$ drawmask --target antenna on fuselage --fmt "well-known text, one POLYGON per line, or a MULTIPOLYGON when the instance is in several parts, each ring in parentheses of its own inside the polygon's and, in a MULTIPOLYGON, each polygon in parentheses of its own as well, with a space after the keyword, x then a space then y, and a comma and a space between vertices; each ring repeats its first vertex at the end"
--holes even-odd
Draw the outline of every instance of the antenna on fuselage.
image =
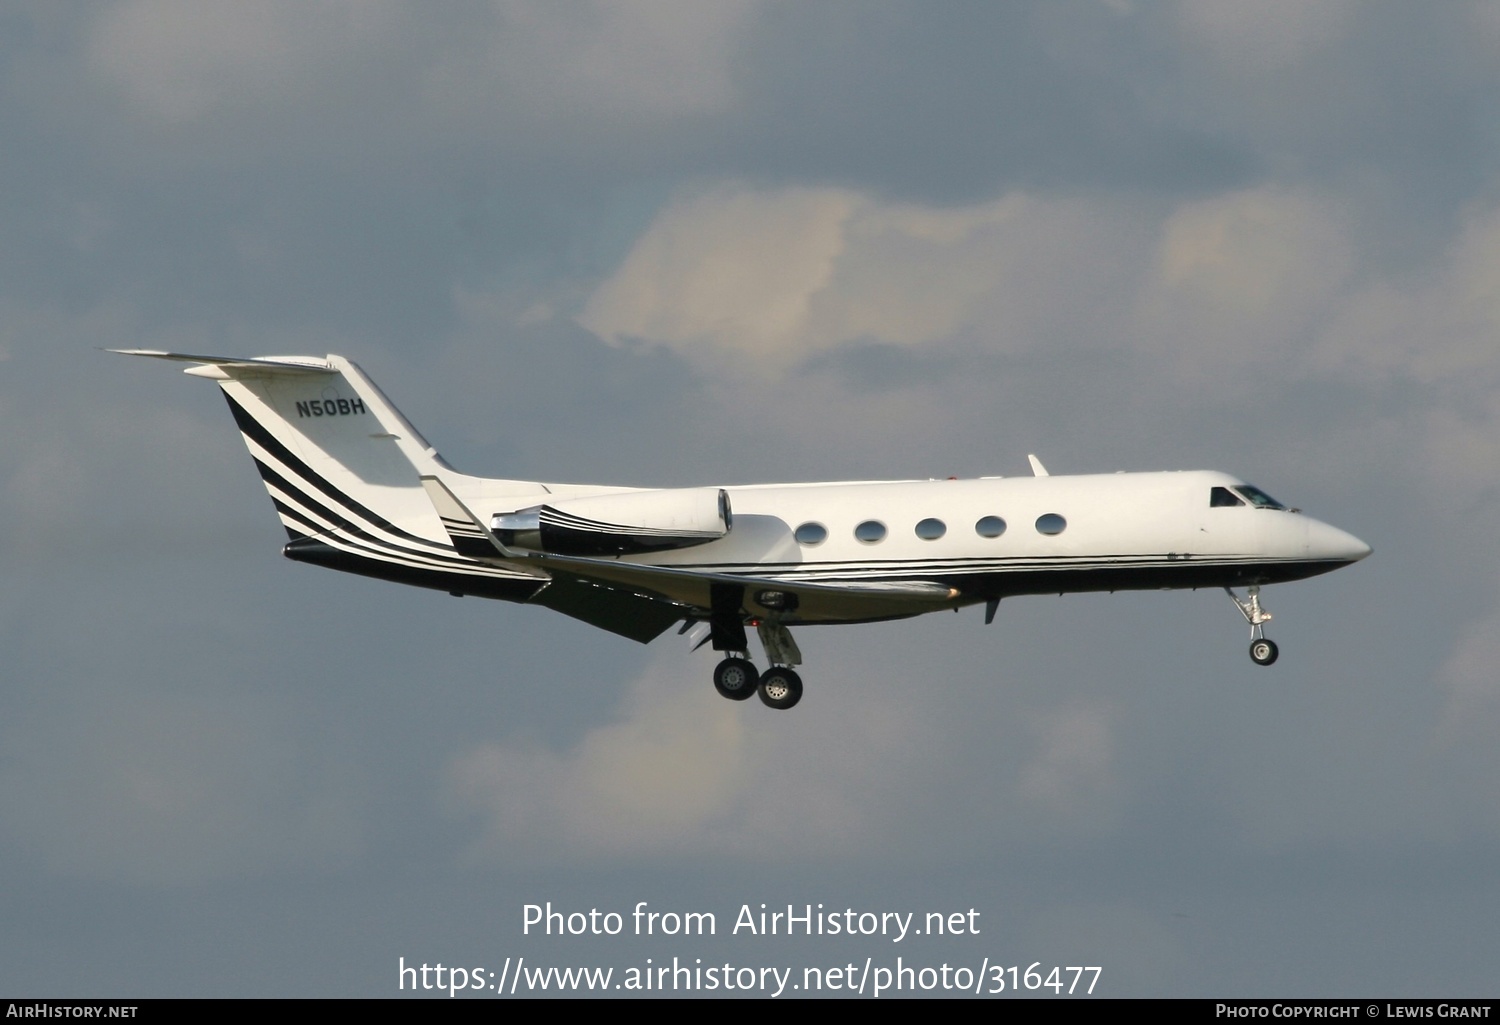
POLYGON ((1035 477, 1045 477, 1050 475, 1047 470, 1035 454, 1028 454, 1028 459, 1035 477))

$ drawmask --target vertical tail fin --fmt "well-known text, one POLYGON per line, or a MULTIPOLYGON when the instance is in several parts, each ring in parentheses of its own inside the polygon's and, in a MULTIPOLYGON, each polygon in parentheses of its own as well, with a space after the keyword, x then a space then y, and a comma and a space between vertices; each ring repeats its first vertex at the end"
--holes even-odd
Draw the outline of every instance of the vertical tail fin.
MULTIPOLYGON (((242 359, 139 350, 112 350, 193 364, 185 373, 214 380, 220 387, 290 539, 285 553, 293 558, 358 573, 468 593, 491 593, 500 583, 526 580, 533 591, 536 579, 522 571, 478 564, 457 554, 420 480, 424 474, 459 483, 473 480, 452 469, 353 362, 333 354, 326 357, 295 356, 242 359)), ((484 488, 492 494, 536 494, 543 486, 527 481, 487 481, 484 488)))

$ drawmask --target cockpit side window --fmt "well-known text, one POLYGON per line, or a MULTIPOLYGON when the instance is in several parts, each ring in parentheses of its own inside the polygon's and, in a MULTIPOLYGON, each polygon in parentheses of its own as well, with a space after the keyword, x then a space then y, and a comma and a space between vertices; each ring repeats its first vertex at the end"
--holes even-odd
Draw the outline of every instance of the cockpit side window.
POLYGON ((1236 485, 1236 490, 1258 508, 1266 508, 1278 510, 1283 510, 1287 508, 1263 491, 1251 485, 1245 484, 1236 485))
POLYGON ((1245 502, 1226 487, 1216 486, 1211 489, 1210 507, 1224 507, 1243 506, 1245 502))

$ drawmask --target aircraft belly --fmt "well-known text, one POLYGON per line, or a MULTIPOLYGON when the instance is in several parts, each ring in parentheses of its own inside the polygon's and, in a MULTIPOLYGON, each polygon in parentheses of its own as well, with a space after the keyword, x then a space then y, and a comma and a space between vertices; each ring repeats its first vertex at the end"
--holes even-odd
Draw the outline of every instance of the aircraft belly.
MULTIPOLYGON (((994 597, 1086 592, 1234 587, 1292 581, 1332 571, 1347 563, 1338 561, 1201 558, 1186 555, 1179 557, 1135 557, 1112 566, 1098 559, 1079 559, 1087 565, 1057 563, 962 569, 951 566, 943 570, 913 568, 898 572, 887 566, 845 581, 871 586, 882 582, 923 581, 951 588, 955 595, 948 603, 891 598, 874 608, 870 594, 851 592, 845 600, 821 595, 785 618, 787 622, 858 622, 907 617, 973 604, 994 597)), ((813 581, 825 587, 837 587, 840 581, 814 565, 801 567, 801 572, 769 575, 760 581, 775 580, 794 592, 799 582, 813 581)))
POLYGON ((302 537, 289 542, 282 551, 287 558, 352 574, 453 593, 517 602, 529 601, 546 582, 535 578, 516 575, 477 565, 444 569, 402 563, 353 553, 312 537, 302 537))
POLYGON ((1017 569, 982 575, 979 580, 969 579, 967 588, 961 583, 954 584, 967 593, 977 584, 987 595, 996 597, 1073 592, 1180 589, 1232 587, 1293 581, 1329 572, 1348 563, 1340 561, 1270 561, 1249 560, 1241 562, 1196 564, 1190 561, 1121 567, 1066 567, 1017 569))

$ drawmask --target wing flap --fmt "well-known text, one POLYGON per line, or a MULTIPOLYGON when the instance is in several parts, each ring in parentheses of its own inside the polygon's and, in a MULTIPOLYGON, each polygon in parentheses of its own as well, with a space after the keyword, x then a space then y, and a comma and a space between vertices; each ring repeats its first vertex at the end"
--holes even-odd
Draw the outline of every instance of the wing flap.
POLYGON ((684 618, 688 610, 662 600, 598 582, 559 572, 529 600, 528 604, 540 605, 621 636, 646 644, 684 618))
POLYGON ((717 584, 744 588, 744 606, 747 612, 764 614, 795 613, 794 618, 803 620, 895 617, 923 613, 961 598, 960 591, 940 582, 917 581, 810 583, 764 576, 728 574, 599 559, 527 553, 523 561, 555 571, 648 592, 670 602, 705 609, 712 607, 711 588, 717 584))

